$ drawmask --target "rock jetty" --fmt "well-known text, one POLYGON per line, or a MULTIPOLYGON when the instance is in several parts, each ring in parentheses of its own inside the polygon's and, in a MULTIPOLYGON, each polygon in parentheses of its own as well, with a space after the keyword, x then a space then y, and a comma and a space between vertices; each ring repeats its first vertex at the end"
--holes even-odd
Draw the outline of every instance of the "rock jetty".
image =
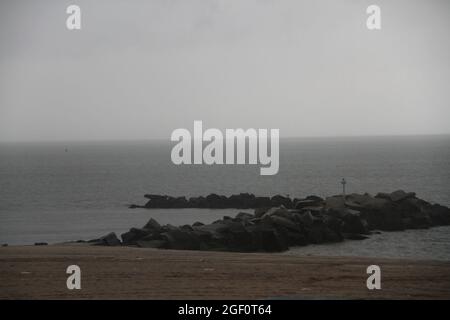
POLYGON ((259 197, 249 194, 243 194, 226 197, 213 194, 206 197, 200 197, 188 199, 165 196, 147 195, 148 201, 144 208, 255 208, 253 213, 241 212, 234 217, 226 216, 210 224, 197 223, 177 227, 170 225, 161 225, 152 218, 141 228, 132 228, 121 236, 121 242, 114 233, 88 242, 97 245, 120 245, 153 248, 197 250, 211 250, 245 252, 282 252, 293 246, 339 242, 345 239, 356 240, 366 239, 374 230, 389 231, 424 228, 443 225, 450 225, 450 208, 436 204, 432 204, 416 197, 415 193, 400 190, 390 193, 378 193, 375 197, 368 194, 352 194, 345 196, 334 196, 323 199, 317 196, 311 196, 301 199, 291 199, 285 196, 259 197))
POLYGON ((255 195, 247 193, 242 193, 237 195, 232 195, 229 197, 215 194, 211 194, 205 197, 192 197, 188 199, 185 197, 175 197, 164 195, 147 194, 143 196, 148 199, 147 203, 143 206, 132 204, 129 208, 147 208, 151 209, 158 208, 212 208, 223 209, 228 208, 245 209, 283 206, 287 208, 293 208, 293 200, 288 197, 279 195, 272 197, 256 197, 255 195))

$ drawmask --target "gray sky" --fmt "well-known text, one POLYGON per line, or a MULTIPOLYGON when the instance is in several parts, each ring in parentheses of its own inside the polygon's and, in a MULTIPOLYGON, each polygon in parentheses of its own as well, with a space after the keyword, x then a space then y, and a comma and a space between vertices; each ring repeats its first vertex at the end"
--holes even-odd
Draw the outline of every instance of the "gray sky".
POLYGON ((184 127, 192 131, 194 120, 203 120, 204 128, 279 128, 281 137, 294 136, 321 136, 450 133, 450 0, 408 0, 401 1, 327 0, 302 1, 294 0, 163 0, 141 1, 118 0, 100 1, 29 1, 12 0, 0 2, 0 141, 39 140, 143 139, 158 138, 169 139, 173 129, 184 127), (66 6, 77 3, 82 9, 82 31, 70 31, 65 28, 66 6), (382 14, 382 31, 369 31, 366 27, 366 7, 371 4, 379 4, 382 14))

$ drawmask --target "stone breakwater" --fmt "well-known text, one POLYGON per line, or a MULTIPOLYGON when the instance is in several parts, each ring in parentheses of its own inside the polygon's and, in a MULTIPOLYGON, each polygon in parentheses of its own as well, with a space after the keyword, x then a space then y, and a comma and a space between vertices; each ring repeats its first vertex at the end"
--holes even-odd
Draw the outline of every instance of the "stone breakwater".
POLYGON ((288 197, 278 195, 271 197, 256 197, 254 194, 243 193, 236 195, 232 195, 229 197, 215 194, 211 194, 205 197, 192 197, 188 199, 185 197, 175 197, 164 195, 145 194, 144 197, 149 199, 146 204, 142 206, 133 204, 130 208, 201 208, 206 208, 223 209, 228 208, 245 209, 284 206, 286 208, 294 208, 294 202, 300 199, 295 199, 293 200, 288 197))
POLYGON ((164 196, 147 195, 148 201, 144 208, 255 208, 253 213, 241 212, 234 217, 227 216, 208 225, 198 222, 178 227, 167 225, 162 226, 152 218, 141 228, 132 228, 121 236, 121 240, 113 233, 87 242, 93 245, 104 245, 113 246, 120 245, 150 248, 233 251, 242 252, 278 252, 287 250, 291 246, 339 242, 345 239, 360 240, 367 238, 376 230, 391 231, 432 227, 442 225, 450 225, 450 208, 436 204, 432 204, 416 197, 415 193, 400 190, 390 193, 378 193, 375 197, 368 194, 352 194, 345 196, 334 196, 323 199, 317 196, 309 196, 303 199, 292 199, 282 196, 275 196, 271 198, 259 197, 248 194, 233 195, 229 197, 214 195, 189 199, 164 196))

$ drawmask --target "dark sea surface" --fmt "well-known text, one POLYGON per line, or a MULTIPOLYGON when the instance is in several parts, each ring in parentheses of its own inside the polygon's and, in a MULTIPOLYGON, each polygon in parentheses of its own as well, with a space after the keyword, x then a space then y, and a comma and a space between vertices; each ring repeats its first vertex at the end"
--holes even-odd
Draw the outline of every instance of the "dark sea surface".
MULTIPOLYGON (((94 238, 111 231, 122 232, 133 226, 141 226, 152 216, 160 222, 180 225, 197 221, 211 222, 223 216, 236 214, 239 210, 173 209, 162 210, 128 209, 127 204, 145 204, 144 193, 193 196, 205 195, 212 193, 230 195, 234 193, 249 192, 259 196, 280 194, 301 197, 313 194, 323 196, 341 193, 340 181, 344 176, 347 181, 347 192, 369 193, 388 192, 398 189, 417 192, 417 196, 428 201, 450 206, 450 136, 412 136, 407 137, 321 138, 282 139, 280 147, 280 170, 276 176, 260 176, 259 165, 173 165, 170 158, 171 144, 165 141, 9 143, 0 143, 0 243, 17 244, 30 244, 41 241, 52 243, 62 241, 94 238)), ((322 246, 309 246, 290 250, 287 254, 359 255, 450 260, 450 227, 440 227, 427 230, 384 233, 363 241, 348 241, 339 244, 322 246)))

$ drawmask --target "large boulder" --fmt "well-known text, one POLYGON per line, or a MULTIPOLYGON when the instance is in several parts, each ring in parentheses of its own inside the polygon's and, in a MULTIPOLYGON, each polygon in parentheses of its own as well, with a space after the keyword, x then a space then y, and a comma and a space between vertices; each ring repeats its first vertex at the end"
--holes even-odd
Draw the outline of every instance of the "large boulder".
POLYGON ((280 195, 276 195, 271 198, 271 206, 274 207, 278 207, 283 206, 286 208, 292 208, 293 206, 292 200, 288 197, 287 197, 280 195))
POLYGON ((324 222, 327 227, 336 235, 337 241, 341 241, 343 238, 342 234, 343 224, 344 224, 342 220, 331 216, 325 215, 324 218, 324 222))
POLYGON ((163 195, 149 194, 145 194, 144 197, 150 200, 153 200, 157 201, 166 199, 167 196, 163 195))
POLYGON ((450 209, 447 207, 438 204, 434 204, 426 207, 425 210, 428 214, 431 220, 432 224, 436 226, 439 225, 450 225, 450 209))
POLYGON ((207 208, 208 206, 208 202, 205 197, 201 196, 199 197, 193 197, 189 198, 188 202, 188 206, 192 208, 207 208))
POLYGON ((246 252, 256 251, 257 249, 254 244, 252 235, 251 233, 244 224, 237 222, 229 223, 229 227, 225 231, 224 240, 224 244, 227 249, 231 251, 246 252))
POLYGON ((276 228, 282 228, 295 232, 300 232, 301 230, 300 225, 293 222, 293 221, 282 216, 276 215, 264 215, 262 219, 263 223, 274 226, 276 228))
POLYGON ((416 194, 413 192, 406 192, 402 190, 398 190, 389 194, 387 193, 379 193, 374 197, 379 198, 386 199, 391 201, 396 202, 409 198, 411 198, 415 197, 416 194))
POLYGON ((246 228, 248 224, 246 220, 240 220, 235 218, 233 219, 228 219, 220 220, 215 223, 194 228, 194 233, 198 236, 202 243, 210 249, 220 250, 239 251, 245 252, 246 251, 254 251, 254 247, 252 241, 252 236, 246 228))
POLYGON ((181 197, 171 198, 170 199, 170 203, 169 207, 174 208, 185 208, 189 207, 189 204, 186 198, 187 197, 182 196, 181 197))
POLYGON ((272 208, 268 207, 258 207, 260 208, 255 208, 254 213, 254 217, 257 218, 261 217, 272 208))
POLYGON ((363 194, 352 193, 352 194, 346 196, 345 202, 345 206, 349 208, 357 210, 372 209, 376 210, 380 209, 390 201, 382 198, 375 198, 367 193, 363 194))
POLYGON ((254 208, 266 208, 271 206, 271 201, 270 197, 256 197, 255 199, 255 203, 254 208))
POLYGON ((322 198, 315 196, 309 196, 304 199, 295 199, 293 205, 295 209, 302 209, 306 207, 315 207, 320 206, 324 204, 324 200, 322 198))
POLYGON ((343 240, 342 235, 340 231, 340 221, 334 217, 322 216, 316 217, 311 215, 312 219, 312 223, 306 227, 306 236, 309 243, 319 244, 323 243, 332 242, 337 242, 343 240))
POLYGON ((143 229, 146 229, 150 231, 154 231, 159 232, 161 230, 161 226, 155 219, 151 218, 150 219, 144 226, 143 229))
POLYGON ((252 214, 244 212, 241 212, 236 215, 235 219, 239 221, 247 221, 255 217, 252 214))
POLYGON ((300 222, 303 226, 307 227, 311 226, 316 218, 311 212, 312 211, 304 211, 299 217, 300 222))
POLYGON ((343 196, 333 196, 331 197, 327 197, 324 202, 324 205, 325 209, 336 209, 345 208, 345 200, 343 196))
POLYGON ((196 233, 192 231, 178 229, 170 231, 161 234, 161 237, 164 242, 163 247, 168 249, 189 250, 199 250, 202 248, 200 239, 196 233))
POLYGON ((312 225, 307 228, 306 233, 307 239, 309 243, 318 244, 320 244, 326 242, 325 235, 325 233, 326 225, 320 221, 316 220, 312 225))
POLYGON ((241 193, 237 195, 233 195, 228 198, 229 206, 231 208, 237 208, 244 209, 255 208, 256 201, 256 197, 252 194, 246 193, 241 193))
POLYGON ((112 232, 97 239, 92 240, 88 241, 91 245, 95 245, 112 246, 119 246, 122 244, 114 232, 112 232))
MULTIPOLYGON (((406 220, 404 220, 403 214, 398 208, 398 203, 391 200, 390 195, 373 197, 366 193, 367 194, 351 194, 346 197, 344 205, 336 205, 337 201, 331 206, 332 212, 341 212, 341 218, 347 217, 347 232, 356 231, 359 229, 367 229, 367 231, 377 229, 388 231, 404 230, 406 220), (353 210, 359 213, 360 220, 359 223, 357 217, 347 216, 348 213, 356 213, 348 210, 353 210)), ((395 199, 399 199, 398 193, 395 198, 395 199)))
POLYGON ((228 206, 228 198, 225 196, 221 196, 213 193, 207 196, 206 199, 209 208, 227 208, 228 206))
POLYGON ((343 223, 343 227, 342 229, 344 233, 359 234, 368 234, 369 232, 369 226, 367 221, 363 218, 362 217, 360 212, 355 210, 347 209, 345 214, 342 218, 343 223))
POLYGON ((288 250, 288 244, 285 236, 275 229, 262 223, 260 224, 247 227, 248 232, 252 235, 252 243, 253 251, 272 252, 280 252, 288 250))
POLYGON ((265 228, 270 229, 270 228, 276 230, 278 234, 282 236, 282 243, 287 243, 288 246, 298 246, 307 244, 307 240, 306 233, 304 227, 300 223, 296 213, 290 216, 272 215, 264 215, 261 220, 261 224, 265 226, 265 228))
POLYGON ((446 226, 450 225, 450 209, 439 204, 433 204, 426 208, 427 211, 430 217, 433 224, 434 225, 446 225, 446 226))
POLYGON ((282 216, 287 213, 287 209, 283 206, 279 206, 281 207, 273 207, 266 210, 259 209, 255 210, 255 217, 258 218, 265 216, 278 215, 282 216))
POLYGON ((150 208, 166 208, 167 206, 167 200, 168 196, 164 195, 147 194, 143 196, 148 199, 150 200, 145 204, 145 207, 150 208))
POLYGON ((148 236, 153 233, 151 231, 147 229, 132 228, 127 232, 123 233, 121 236, 123 244, 128 245, 136 245, 137 241, 142 239, 148 236))
POLYGON ((405 229, 405 225, 401 211, 396 210, 395 206, 391 203, 390 203, 377 210, 372 210, 366 211, 367 220, 371 229, 377 229, 385 231, 400 231, 405 229))
POLYGON ((406 229, 429 228, 433 224, 430 216, 426 209, 430 204, 420 199, 413 197, 409 197, 397 202, 395 205, 396 210, 402 214, 404 225, 406 229))
POLYGON ((307 196, 305 199, 308 200, 310 200, 314 201, 319 204, 319 203, 323 203, 324 199, 318 196, 312 195, 307 196))
POLYGON ((207 242, 214 243, 221 246, 225 238, 226 231, 230 228, 230 224, 226 223, 222 220, 207 225, 197 226, 193 228, 196 235, 199 236, 202 241, 207 242))

